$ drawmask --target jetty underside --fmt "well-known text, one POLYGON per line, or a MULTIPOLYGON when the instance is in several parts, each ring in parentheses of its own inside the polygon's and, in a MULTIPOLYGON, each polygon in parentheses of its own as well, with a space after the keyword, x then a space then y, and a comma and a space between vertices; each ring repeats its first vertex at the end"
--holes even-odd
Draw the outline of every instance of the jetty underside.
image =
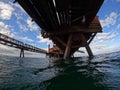
POLYGON ((89 45, 95 36, 98 32, 102 32, 102 28, 99 21, 98 16, 96 16, 98 11, 100 8, 104 0, 16 0, 24 9, 31 17, 33 21, 35 21, 41 28, 41 34, 44 38, 48 38, 52 40, 54 44, 52 48, 51 49, 49 45, 48 54, 54 57, 62 57, 66 58, 71 57, 74 53, 74 52, 78 51, 80 47, 85 47, 87 51, 89 56, 93 56, 93 54, 89 46, 89 45))

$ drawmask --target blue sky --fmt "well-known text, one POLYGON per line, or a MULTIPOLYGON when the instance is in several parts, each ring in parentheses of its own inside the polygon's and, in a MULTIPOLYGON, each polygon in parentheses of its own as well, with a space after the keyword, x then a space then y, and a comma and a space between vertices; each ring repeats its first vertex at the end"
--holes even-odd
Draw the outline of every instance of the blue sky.
MULTIPOLYGON (((16 3, 15 4, 11 3, 15 0, 0 0, 0 33, 2 33, 14 38, 28 44, 35 45, 33 46, 39 47, 45 49, 47 49, 47 45, 53 43, 48 39, 44 39, 42 38, 40 33, 41 29, 36 23, 31 21, 31 19, 27 13, 16 3)), ((120 5, 120 0, 105 0, 97 15, 99 16, 99 19, 103 28, 103 32, 102 33, 98 33, 96 37, 94 39, 90 45, 94 54, 105 53, 116 51, 120 51, 120 9, 119 11, 120 5)), ((9 50, 15 51, 17 50, 6 46, 0 45, 0 49, 4 50, 2 51, 9 50)), ((85 50, 83 47, 82 50, 85 50)), ((78 54, 77 52, 76 54, 78 54)))

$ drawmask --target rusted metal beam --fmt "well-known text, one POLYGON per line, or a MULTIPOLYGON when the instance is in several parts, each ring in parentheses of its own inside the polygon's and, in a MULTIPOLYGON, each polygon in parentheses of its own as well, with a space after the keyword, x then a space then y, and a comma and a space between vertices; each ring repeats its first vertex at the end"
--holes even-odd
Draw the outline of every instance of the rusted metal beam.
POLYGON ((67 30, 62 30, 58 32, 59 31, 54 31, 51 33, 47 33, 46 31, 47 37, 48 37, 56 35, 64 35, 70 33, 93 33, 102 32, 102 28, 97 27, 89 28, 91 29, 84 27, 78 26, 74 26, 70 28, 65 29, 67 30))
POLYGON ((77 51, 77 52, 84 53, 86 52, 79 50, 77 50, 77 51))
POLYGON ((88 44, 90 44, 92 40, 93 40, 97 33, 93 33, 93 34, 90 39, 89 38, 88 44))
POLYGON ((82 39, 84 44, 85 44, 85 47, 88 53, 88 54, 90 57, 94 55, 93 54, 90 48, 88 43, 87 42, 86 38, 85 38, 84 34, 81 34, 82 39))
POLYGON ((62 44, 64 46, 66 46, 66 43, 59 38, 57 37, 53 37, 57 39, 56 40, 62 44))
POLYGON ((69 57, 71 45, 72 43, 72 34, 70 34, 68 38, 68 39, 65 51, 64 55, 64 59, 67 59, 65 58, 69 57))
POLYGON ((89 45, 86 45, 85 47, 88 53, 88 54, 90 57, 94 55, 93 54, 89 45))
POLYGON ((75 48, 84 47, 86 45, 82 44, 78 44, 80 45, 74 45, 70 48, 75 48))

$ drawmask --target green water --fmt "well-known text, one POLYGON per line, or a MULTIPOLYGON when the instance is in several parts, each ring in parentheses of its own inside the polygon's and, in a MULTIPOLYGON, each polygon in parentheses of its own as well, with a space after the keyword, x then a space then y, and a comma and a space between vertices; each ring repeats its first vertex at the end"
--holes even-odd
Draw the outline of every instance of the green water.
POLYGON ((85 57, 68 59, 64 60, 60 59, 37 58, 25 58, 21 59, 17 57, 15 57, 1 56, 0 61, 0 90, 120 90, 120 52, 118 52, 114 53, 101 55, 96 56, 92 58, 85 57))

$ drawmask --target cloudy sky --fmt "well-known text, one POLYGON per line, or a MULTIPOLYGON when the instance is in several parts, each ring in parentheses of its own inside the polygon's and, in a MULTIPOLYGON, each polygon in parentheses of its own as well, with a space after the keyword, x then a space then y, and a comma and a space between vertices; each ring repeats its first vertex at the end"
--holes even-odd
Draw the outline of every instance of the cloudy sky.
MULTIPOLYGON (((16 3, 15 4, 11 3, 15 0, 0 0, 0 33, 2 33, 14 38, 28 44, 34 45, 34 46, 46 49, 48 44, 52 43, 51 42, 49 39, 43 39, 40 34, 41 29, 35 22, 31 22, 31 19, 25 11, 16 3)), ((90 45, 94 54, 105 53, 116 51, 119 51, 120 49, 120 9, 119 11, 120 5, 120 0, 105 0, 102 6, 97 15, 99 16, 100 21, 103 28, 103 32, 102 33, 98 33, 96 37, 94 39, 90 45)), ((7 50, 12 52, 15 51, 16 53, 16 49, 11 48, 3 45, 0 45, 0 53, 4 53, 2 52, 7 50)), ((83 48, 82 50, 84 50, 83 48)), ((7 53, 6 51, 5 53, 7 53)))

